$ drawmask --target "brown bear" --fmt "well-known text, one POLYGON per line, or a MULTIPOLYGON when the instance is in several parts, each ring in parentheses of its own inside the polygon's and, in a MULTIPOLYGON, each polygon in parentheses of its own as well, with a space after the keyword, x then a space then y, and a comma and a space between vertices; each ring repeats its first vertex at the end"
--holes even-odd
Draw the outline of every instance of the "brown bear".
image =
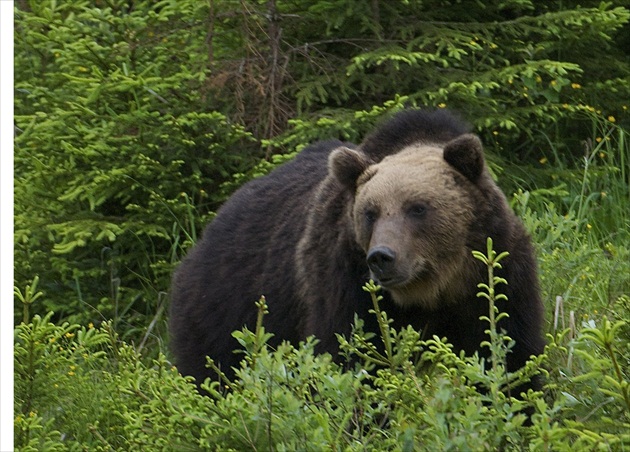
POLYGON ((543 310, 538 288, 536 264, 530 240, 486 168, 481 142, 458 117, 446 110, 404 110, 385 122, 358 147, 333 140, 314 144, 266 176, 246 184, 226 202, 174 275, 170 313, 171 346, 181 373, 194 376, 198 384, 213 373, 204 365, 209 354, 230 377, 242 356, 233 352, 240 347, 230 333, 245 326, 254 328, 257 311, 254 302, 264 295, 270 310, 264 321, 266 330, 273 333, 272 347, 285 339, 295 344, 313 334, 319 339, 318 352, 337 353, 338 343, 335 333, 349 334, 356 314, 365 321, 365 330, 378 332, 369 295, 361 288, 371 276, 384 288, 382 306, 397 328, 410 324, 423 331, 423 337, 446 337, 458 351, 485 353, 479 344, 486 339, 487 323, 478 318, 488 313, 488 303, 476 296, 478 282, 488 282, 484 265, 473 257, 472 250, 486 251, 486 237, 492 237, 496 251, 509 251, 499 275, 509 282, 499 287, 509 299, 498 307, 510 315, 499 324, 516 343, 508 357, 508 370, 518 370, 531 355, 541 354, 544 344, 542 337, 543 310))

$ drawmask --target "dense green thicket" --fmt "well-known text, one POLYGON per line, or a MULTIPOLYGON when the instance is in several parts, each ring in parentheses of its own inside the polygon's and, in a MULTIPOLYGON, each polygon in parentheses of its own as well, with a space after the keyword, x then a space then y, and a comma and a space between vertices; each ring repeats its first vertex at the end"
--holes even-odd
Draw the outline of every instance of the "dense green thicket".
MULTIPOLYGON (((506 372, 505 357, 513 343, 499 332, 503 314, 493 311, 495 286, 506 282, 490 277, 487 286, 480 285, 480 298, 496 316, 486 316, 490 361, 453 353, 451 346, 436 337, 423 340, 414 329, 393 330, 386 314, 379 310, 376 286, 368 285, 382 332, 383 352, 378 352, 358 323, 351 339, 339 341, 344 354, 357 360, 353 369, 334 363, 329 355, 314 356, 314 342, 309 340, 297 349, 286 343, 272 351, 265 345, 270 336, 258 323, 255 330, 234 333, 244 348, 243 361, 234 381, 208 381, 202 385, 209 397, 199 395, 191 382, 179 375, 162 354, 146 365, 134 348, 119 342, 110 322, 100 327, 50 323, 50 315, 20 325, 16 330, 16 397, 15 441, 19 450, 326 450, 584 450, 623 450, 630 445, 630 387, 625 367, 630 329, 624 320, 605 320, 582 328, 576 338, 572 327, 550 334, 545 354, 531 360, 524 368, 513 374, 506 372), (546 375, 546 393, 530 391, 519 400, 505 390, 540 373, 546 375)), ((487 253, 476 253, 491 269, 499 265, 502 257, 492 250, 490 239, 487 253)), ((38 293, 32 286, 20 298, 30 302, 38 293)), ((628 312, 629 297, 619 298, 617 305, 628 312)), ((267 307, 262 299, 259 305, 261 319, 267 307)))
MULTIPOLYGON (((266 154, 291 151, 317 139, 333 137, 359 141, 380 117, 403 104, 455 107, 473 122, 497 157, 528 169, 521 186, 530 188, 549 183, 546 172, 535 181, 528 175, 540 172, 539 159, 569 170, 561 179, 570 181, 584 151, 579 141, 593 138, 595 123, 601 127, 600 137, 607 137, 617 125, 628 124, 629 74, 627 10, 611 4, 513 1, 500 3, 444 2, 284 1, 84 1, 24 1, 16 11, 16 279, 21 287, 38 274, 47 298, 41 309, 54 310, 58 319, 90 321, 113 318, 123 337, 138 338, 155 312, 163 313, 170 271, 221 202, 244 178, 252 176, 251 167, 266 154)), ((607 164, 619 166, 619 155, 607 155, 607 164)), ((158 331, 162 333, 163 316, 157 317, 158 331)))
MULTIPOLYGON (((545 445, 628 447, 628 438, 618 435, 628 423, 628 326, 618 322, 630 317, 630 25, 630 2, 508 0, 503 2, 458 1, 264 0, 93 0, 20 0, 15 13, 15 276, 18 289, 16 344, 16 444, 25 449, 58 448, 197 448, 218 437, 213 446, 290 449, 318 436, 325 444, 360 448, 359 443, 410 450, 424 443, 443 448, 465 447, 455 439, 482 430, 469 446, 491 447, 501 440, 516 447, 538 437, 545 445), (358 142, 384 116, 407 105, 459 109, 484 139, 492 168, 538 245, 543 290, 555 343, 545 358, 551 385, 532 401, 541 416, 531 428, 522 426, 509 410, 480 418, 482 397, 436 358, 437 374, 414 374, 402 362, 387 376, 398 385, 346 373, 323 358, 314 358, 309 345, 298 351, 284 349, 261 360, 268 366, 247 368, 233 395, 217 395, 212 407, 170 368, 165 353, 167 295, 171 271, 224 200, 244 181, 266 172, 312 141, 331 137, 358 142), (422 419, 411 420, 407 407, 389 408, 397 393, 422 419), (290 376, 278 361, 284 356, 296 369, 290 376), (244 400, 259 400, 241 415, 237 409, 244 400), (273 393, 282 401, 265 406, 263 397, 273 393), (455 419, 444 414, 460 409, 466 416, 455 419), (237 441, 232 416, 240 416, 237 441), (502 421, 514 432, 497 432, 502 421), (296 431, 295 439, 276 436, 296 431), (313 388, 322 398, 313 402, 313 388)), ((455 369, 463 362, 448 358, 455 369)))

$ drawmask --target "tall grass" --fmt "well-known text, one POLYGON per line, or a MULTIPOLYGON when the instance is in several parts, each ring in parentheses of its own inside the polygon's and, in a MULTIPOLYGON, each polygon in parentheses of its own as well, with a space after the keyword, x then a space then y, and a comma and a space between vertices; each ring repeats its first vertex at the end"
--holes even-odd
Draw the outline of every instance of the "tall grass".
POLYGON ((627 241, 629 236, 630 216, 630 176, 629 172, 630 158, 630 144, 628 140, 627 132, 623 129, 610 124, 601 126, 594 143, 590 142, 583 159, 582 177, 579 193, 575 196, 571 210, 576 212, 576 218, 582 226, 593 232, 591 236, 601 243, 605 241, 627 241))

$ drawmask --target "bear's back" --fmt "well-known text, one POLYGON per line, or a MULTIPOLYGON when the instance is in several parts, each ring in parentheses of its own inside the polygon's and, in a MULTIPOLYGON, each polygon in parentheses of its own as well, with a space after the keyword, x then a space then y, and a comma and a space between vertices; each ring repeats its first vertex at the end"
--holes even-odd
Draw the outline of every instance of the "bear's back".
POLYGON ((294 250, 304 228, 312 194, 327 174, 327 162, 330 151, 344 144, 335 139, 308 146, 292 160, 280 166, 267 175, 248 182, 234 193, 219 210, 216 217, 205 229, 200 239, 181 263, 173 278, 170 315, 171 348, 177 357, 177 363, 181 373, 195 376, 198 380, 209 374, 203 358, 207 353, 223 364, 222 369, 227 370, 238 363, 239 356, 232 353, 239 345, 228 333, 246 326, 253 330, 257 312, 254 304, 262 295, 266 296, 271 311, 266 317, 266 324, 274 324, 277 341, 302 339, 297 327, 302 313, 293 301, 296 299, 294 274, 289 270, 294 264, 294 250))

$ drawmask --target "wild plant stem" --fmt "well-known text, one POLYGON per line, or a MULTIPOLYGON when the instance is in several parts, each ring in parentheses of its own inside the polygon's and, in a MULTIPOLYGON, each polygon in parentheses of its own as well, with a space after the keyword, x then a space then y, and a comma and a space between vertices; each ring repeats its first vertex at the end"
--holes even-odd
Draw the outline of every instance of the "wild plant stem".
POLYGON ((268 313, 268 307, 266 304, 266 299, 264 294, 256 303, 258 310, 255 332, 254 333, 254 350, 252 356, 252 367, 261 349, 264 338, 263 339, 264 334, 263 323, 264 316, 268 313))
POLYGON ((606 341, 605 346, 607 352, 611 358, 617 379, 619 381, 622 391, 625 403, 630 412, 630 399, 628 393, 628 391, 624 390, 623 386, 624 378, 620 368, 611 342, 606 341))
POLYGON ((494 268, 495 263, 494 259, 495 255, 494 250, 488 249, 488 262, 487 266, 488 274, 488 288, 490 331, 490 340, 492 345, 491 349, 492 365, 493 372, 496 372, 497 368, 497 358, 495 355, 495 348, 497 345, 495 311, 495 291, 494 268))
POLYGON ((392 369, 394 367, 393 358, 393 354, 390 334, 389 329, 389 324, 388 326, 385 319, 384 319, 379 307, 379 298, 377 295, 377 288, 378 287, 374 286, 370 293, 377 319, 381 335, 385 348, 386 357, 389 364, 392 369))

